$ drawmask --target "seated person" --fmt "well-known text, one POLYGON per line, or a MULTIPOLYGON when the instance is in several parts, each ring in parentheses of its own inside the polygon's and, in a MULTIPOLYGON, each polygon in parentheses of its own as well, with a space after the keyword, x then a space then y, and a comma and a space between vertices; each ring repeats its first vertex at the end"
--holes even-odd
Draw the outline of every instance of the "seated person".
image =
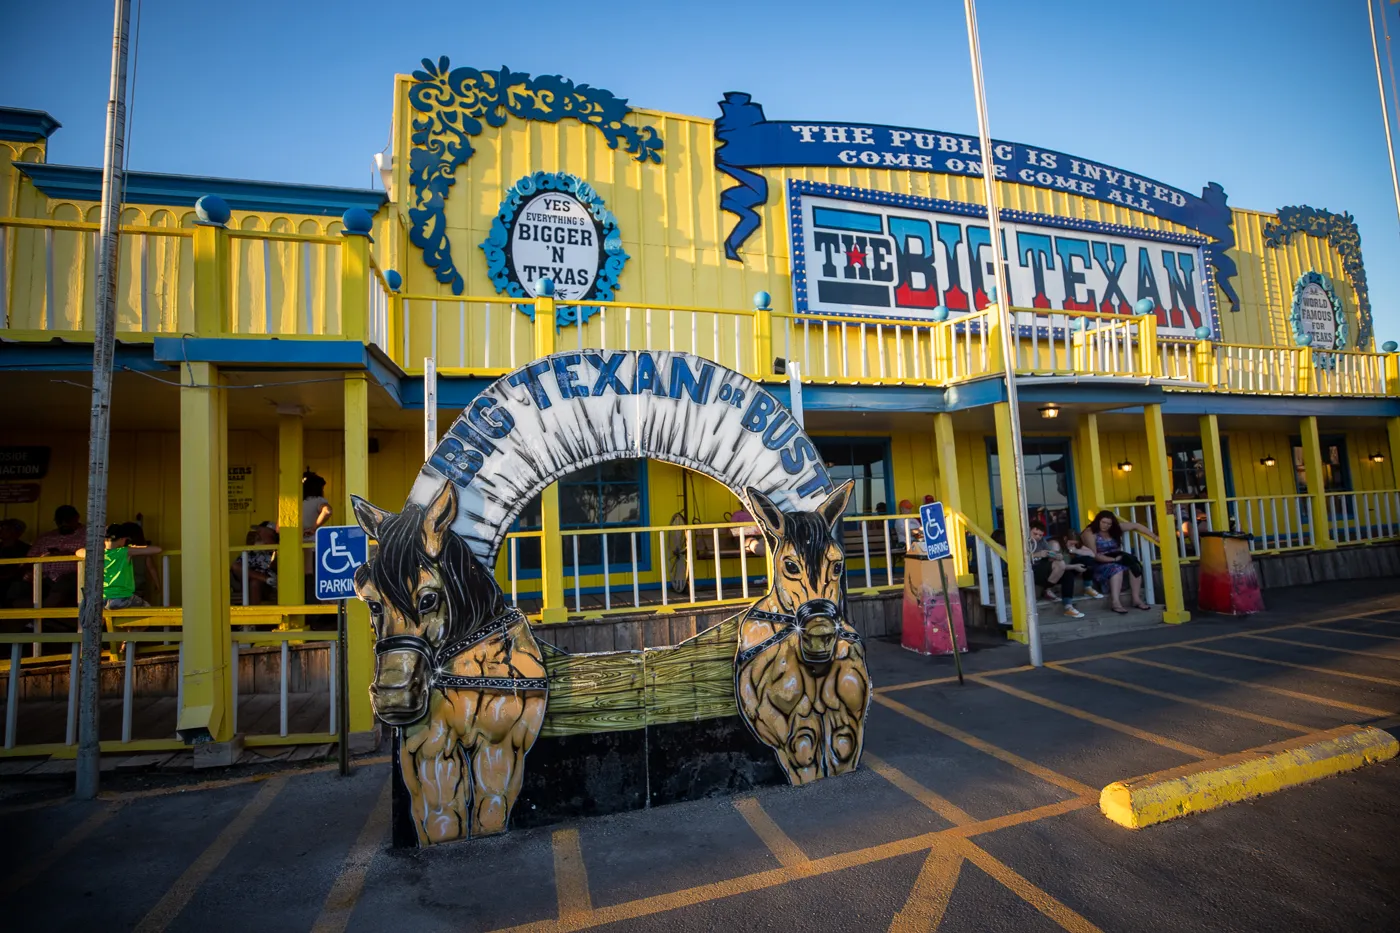
MULTIPOLYGON (((161 553, 161 548, 154 546, 131 546, 122 525, 112 524, 106 529, 104 537, 105 550, 104 557, 103 588, 104 609, 111 610, 150 606, 146 600, 135 594, 135 582, 131 558, 148 556, 161 553)), ((75 555, 81 559, 86 558, 86 548, 79 548, 75 555)))
MULTIPOLYGON (((1073 618, 1083 618, 1083 613, 1073 606, 1076 576, 1089 570, 1088 565, 1066 560, 1066 555, 1046 537, 1046 528, 1043 522, 1034 519, 1030 524, 1032 571, 1037 588, 1046 588, 1058 584, 1058 597, 1062 603, 1064 614, 1073 618)), ((1047 588, 1045 595, 1055 598, 1047 588)))
MULTIPOLYGON (((26 608, 32 606, 32 585, 25 581, 25 564, 0 564, 0 608, 26 608)), ((26 527, 25 522, 17 518, 0 519, 0 559, 17 559, 26 557, 30 546, 22 540, 26 527)))
MULTIPOLYGON (((268 550, 241 552, 233 562, 231 569, 233 588, 232 602, 242 604, 243 556, 245 552, 248 560, 248 605, 272 603, 277 601, 277 576, 275 568, 276 551, 268 550)), ((245 545, 264 547, 279 543, 279 536, 270 522, 264 522, 249 531, 245 539, 245 545)))
MULTIPOLYGON (((55 530, 37 536, 26 557, 52 557, 73 555, 84 543, 86 532, 78 510, 70 505, 61 505, 54 512, 55 530)), ((42 604, 44 608, 77 607, 78 565, 73 561, 57 561, 38 564, 41 576, 42 604)), ((25 582, 32 582, 34 569, 25 572, 25 582)))

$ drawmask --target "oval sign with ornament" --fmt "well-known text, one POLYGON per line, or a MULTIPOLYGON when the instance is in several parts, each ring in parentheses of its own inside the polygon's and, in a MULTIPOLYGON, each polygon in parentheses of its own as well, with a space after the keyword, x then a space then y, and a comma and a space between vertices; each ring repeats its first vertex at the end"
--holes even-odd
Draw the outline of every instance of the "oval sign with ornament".
POLYGON ((1301 275, 1295 285, 1291 316, 1291 322, 1296 343, 1301 346, 1309 346, 1316 350, 1343 350, 1347 343, 1347 325, 1342 304, 1327 276, 1314 270, 1301 275))
POLYGON ((553 296, 562 304, 592 300, 607 301, 613 300, 618 278, 627 260, 616 219, 592 186, 571 174, 536 172, 519 180, 508 192, 492 222, 490 235, 481 244, 496 291, 517 298, 536 298, 540 281, 547 278, 553 283, 553 296))

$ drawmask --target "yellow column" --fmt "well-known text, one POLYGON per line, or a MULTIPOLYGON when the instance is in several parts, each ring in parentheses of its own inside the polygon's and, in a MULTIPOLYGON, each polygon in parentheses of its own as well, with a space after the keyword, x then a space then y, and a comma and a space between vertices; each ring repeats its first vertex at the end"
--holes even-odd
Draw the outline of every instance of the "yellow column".
POLYGON ((1102 460, 1099 433, 1096 413, 1087 413, 1080 422, 1080 431, 1081 457, 1088 474, 1078 486, 1085 500, 1079 504, 1085 516, 1085 524, 1092 520, 1093 515, 1102 508, 1106 501, 1104 489, 1102 460))
POLYGON ((1331 549, 1336 547, 1327 518, 1327 503, 1322 453, 1316 416, 1309 416, 1301 419, 1300 430, 1304 456, 1305 477, 1310 501, 1311 527, 1314 538, 1313 546, 1317 549, 1331 549))
MULTIPOLYGON (((947 511, 963 515, 963 504, 960 489, 953 420, 951 413, 934 413, 934 450, 937 467, 937 495, 947 511)), ((961 533, 958 540, 951 542, 959 586, 973 585, 974 579, 970 573, 966 543, 961 533)))
POLYGON ((232 676, 229 617, 230 583, 227 519, 226 407, 217 367, 206 362, 192 362, 180 368, 180 474, 181 574, 183 598, 183 687, 177 729, 186 742, 210 740, 224 743, 233 737, 230 709, 232 676))
POLYGON ((345 231, 341 245, 341 293, 340 300, 341 336, 348 339, 363 341, 367 339, 368 331, 369 261, 370 238, 364 234, 345 231))
POLYGON ((194 332, 201 337, 212 337, 221 335, 229 330, 229 240, 227 231, 223 226, 210 223, 199 223, 194 227, 193 246, 194 268, 194 332))
MULTIPOLYGON (((565 621, 567 614, 564 600, 563 543, 560 528, 560 512, 558 484, 551 484, 540 494, 542 535, 540 540, 541 562, 542 621, 548 623, 565 621)), ((556 340, 555 319, 555 300, 551 296, 536 298, 534 326, 536 356, 541 358, 554 352, 556 340)))
POLYGON ((1199 417, 1199 428, 1202 444, 1207 492, 1211 501, 1210 512, 1212 530, 1225 532, 1229 527, 1226 479, 1224 464, 1223 446, 1220 435, 1217 414, 1207 414, 1199 417))
MULTIPOLYGON (((347 516, 346 523, 353 522, 352 494, 368 499, 369 491, 368 383, 364 372, 346 373, 344 381, 344 477, 345 493, 341 515, 347 516)), ((374 659, 368 608, 360 599, 347 600, 347 655, 349 699, 349 727, 351 732, 365 732, 373 729, 373 718, 368 689, 373 677, 374 659)))
MULTIPOLYGON (((1161 404, 1144 406, 1145 423, 1151 485, 1154 501, 1156 530, 1160 541, 1159 556, 1161 562, 1163 599, 1165 606, 1163 621, 1169 623, 1183 623, 1190 620, 1190 614, 1185 609, 1174 513, 1171 507, 1172 488, 1170 463, 1165 437, 1161 404)), ((1149 566, 1144 572, 1152 572, 1149 566)))
POLYGON ((279 406, 278 461, 278 503, 277 516, 279 531, 277 562, 279 573, 278 604, 285 606, 303 604, 304 593, 301 581, 305 562, 302 547, 302 476, 305 464, 304 458, 303 409, 299 406, 279 406))
POLYGON ((1029 589, 1026 585, 1026 577, 1031 571, 1026 559, 1026 509, 1018 494, 1011 460, 1020 456, 1012 437, 1009 403, 997 402, 994 408, 1004 519, 1004 526, 1008 564, 1008 584, 1013 628, 1008 637, 1023 644, 1027 642, 1027 601, 1029 589))
MULTIPOLYGON (((754 372, 746 374, 758 382, 765 378, 773 375, 774 354, 772 340, 771 298, 767 292, 761 291, 754 295, 754 329, 755 349, 754 372)), ((803 360, 803 369, 808 368, 803 360)))
POLYGON ((1157 344, 1157 321, 1154 314, 1137 317, 1139 332, 1139 358, 1137 362, 1137 374, 1145 376, 1161 376, 1161 362, 1158 355, 1157 344))

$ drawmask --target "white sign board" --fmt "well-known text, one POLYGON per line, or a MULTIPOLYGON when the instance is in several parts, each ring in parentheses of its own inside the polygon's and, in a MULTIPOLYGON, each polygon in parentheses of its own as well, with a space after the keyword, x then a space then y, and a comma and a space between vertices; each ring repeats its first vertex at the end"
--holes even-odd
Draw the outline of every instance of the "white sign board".
MULTIPOLYGON (((848 198, 796 193, 793 215, 795 308, 800 312, 908 318, 929 317, 936 306, 946 306, 953 316, 986 306, 995 285, 989 229, 984 218, 967 214, 968 206, 944 202, 945 209, 924 209, 848 198)), ((1140 298, 1154 299, 1160 336, 1194 338, 1197 327, 1215 327, 1206 291, 1206 263, 1200 238, 1091 223, 1064 225, 1017 220, 1003 223, 1012 307, 1131 314, 1140 298)))
POLYGON ((517 279, 532 297, 536 297, 536 283, 544 276, 554 281, 556 299, 565 302, 584 298, 592 286, 602 261, 598 228, 588 209, 573 195, 560 192, 545 192, 535 196, 520 209, 511 231, 511 261, 517 279))
POLYGON ((1320 283, 1311 282, 1303 286, 1299 299, 1299 321, 1302 333, 1312 338, 1310 346, 1316 349, 1337 350, 1337 322, 1331 296, 1320 283))

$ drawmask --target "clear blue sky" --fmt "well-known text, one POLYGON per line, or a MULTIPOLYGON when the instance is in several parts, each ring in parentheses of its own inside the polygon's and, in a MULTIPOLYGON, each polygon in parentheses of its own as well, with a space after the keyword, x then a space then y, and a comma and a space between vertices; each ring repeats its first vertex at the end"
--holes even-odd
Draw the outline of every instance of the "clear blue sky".
MULTIPOLYGON (((714 117, 723 91, 749 91, 772 118, 880 122, 975 133, 965 29, 960 0, 925 0, 919 3, 782 2, 638 3, 389 3, 244 0, 226 4, 143 0, 130 166, 141 170, 367 187, 371 154, 383 148, 389 134, 393 73, 411 71, 424 56, 448 55, 454 63, 554 74, 611 90, 639 106, 714 117)), ((979 12, 993 134, 1095 159, 1195 192, 1210 180, 1222 183, 1234 205, 1267 210, 1294 203, 1353 213, 1359 220, 1379 342, 1400 337, 1400 241, 1363 0, 982 0, 979 12)), ((6 55, 0 58, 0 104, 48 110, 65 125, 52 140, 52 162, 99 164, 110 58, 111 2, 50 0, 6 6, 6 55)), ((1400 43, 1396 6, 1385 5, 1400 43)))

